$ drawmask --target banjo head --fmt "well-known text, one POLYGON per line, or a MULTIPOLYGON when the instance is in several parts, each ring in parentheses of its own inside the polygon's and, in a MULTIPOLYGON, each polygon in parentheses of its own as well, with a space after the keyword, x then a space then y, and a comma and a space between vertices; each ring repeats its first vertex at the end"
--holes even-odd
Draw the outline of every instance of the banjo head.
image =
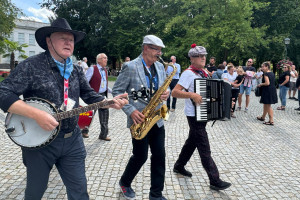
MULTIPOLYGON (((35 120, 20 115, 14 114, 8 114, 6 118, 9 118, 6 127, 7 133, 11 140, 18 145, 22 147, 29 148, 39 148, 44 146, 48 144, 54 140, 57 135, 58 131, 59 131, 60 125, 55 129, 51 131, 47 131, 43 129, 37 124, 35 120)), ((25 103, 31 106, 44 111, 52 115, 56 113, 56 108, 46 101, 42 99, 34 98, 30 99, 24 99, 25 103)))

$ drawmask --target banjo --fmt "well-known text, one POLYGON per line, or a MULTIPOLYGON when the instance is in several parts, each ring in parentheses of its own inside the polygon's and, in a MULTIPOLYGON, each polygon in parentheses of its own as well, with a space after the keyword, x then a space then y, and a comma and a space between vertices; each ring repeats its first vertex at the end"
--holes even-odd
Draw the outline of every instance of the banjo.
MULTIPOLYGON (((61 126, 61 122, 53 131, 47 131, 43 129, 38 125, 34 119, 29 118, 19 115, 11 113, 8 113, 6 117, 5 122, 6 132, 11 140, 18 145, 22 147, 31 149, 40 148, 46 146, 52 142, 57 136, 61 126)), ((46 100, 39 98, 33 97, 35 98, 30 98, 24 99, 24 102, 29 105, 44 111, 52 115, 58 122, 64 119, 72 117, 91 110, 95 110, 115 103, 113 100, 104 100, 84 107, 80 107, 75 109, 63 112, 59 112, 52 103, 46 100)))

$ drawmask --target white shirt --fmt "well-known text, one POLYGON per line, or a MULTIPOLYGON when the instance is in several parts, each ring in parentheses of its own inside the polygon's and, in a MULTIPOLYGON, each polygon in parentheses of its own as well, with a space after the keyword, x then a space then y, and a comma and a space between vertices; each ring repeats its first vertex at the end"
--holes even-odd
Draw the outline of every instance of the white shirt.
MULTIPOLYGON (((101 68, 103 67, 98 64, 97 63, 97 67, 99 71, 99 72, 101 75, 101 84, 99 89, 99 93, 103 93, 106 92, 107 89, 110 94, 112 89, 108 88, 108 83, 106 79, 106 77, 105 70, 101 68)), ((89 67, 86 73, 87 74, 85 74, 88 81, 88 83, 91 79, 93 75, 94 71, 94 67, 89 67)))
MULTIPOLYGON (((295 77, 290 76, 290 82, 296 82, 297 78, 298 77, 293 78, 295 77)), ((295 75, 295 73, 296 72, 292 71, 290 72, 291 76, 292 74, 295 75)))
MULTIPOLYGON (((194 94, 194 79, 197 78, 202 78, 200 75, 196 74, 190 70, 185 70, 181 75, 180 80, 179 78, 178 84, 185 88, 189 92, 193 92, 194 94)), ((193 103, 190 98, 186 98, 188 99, 185 99, 185 103, 184 112, 186 116, 195 116, 195 107, 193 103)))
POLYGON ((87 64, 85 64, 87 63, 83 61, 81 64, 81 65, 83 69, 83 71, 85 74, 88 69, 89 68, 87 64))
POLYGON ((232 83, 236 80, 237 74, 236 72, 233 72, 232 76, 230 73, 224 73, 222 76, 223 80, 224 79, 226 78, 230 83, 232 83))

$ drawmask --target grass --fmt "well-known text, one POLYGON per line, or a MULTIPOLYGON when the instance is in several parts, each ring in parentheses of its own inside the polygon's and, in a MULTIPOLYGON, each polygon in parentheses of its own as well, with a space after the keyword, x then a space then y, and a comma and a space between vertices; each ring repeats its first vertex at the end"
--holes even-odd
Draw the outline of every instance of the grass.
POLYGON ((116 81, 117 77, 113 76, 109 76, 108 79, 108 81, 116 81))
POLYGON ((4 80, 4 77, 0 76, 0 82, 4 80))

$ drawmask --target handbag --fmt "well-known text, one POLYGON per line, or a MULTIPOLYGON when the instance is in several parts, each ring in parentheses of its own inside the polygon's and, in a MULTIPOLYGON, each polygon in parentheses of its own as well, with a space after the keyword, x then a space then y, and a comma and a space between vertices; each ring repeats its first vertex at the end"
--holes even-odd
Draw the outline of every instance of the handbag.
POLYGON ((255 96, 260 97, 258 96, 262 96, 261 95, 262 88, 260 87, 256 87, 255 90, 255 96))

